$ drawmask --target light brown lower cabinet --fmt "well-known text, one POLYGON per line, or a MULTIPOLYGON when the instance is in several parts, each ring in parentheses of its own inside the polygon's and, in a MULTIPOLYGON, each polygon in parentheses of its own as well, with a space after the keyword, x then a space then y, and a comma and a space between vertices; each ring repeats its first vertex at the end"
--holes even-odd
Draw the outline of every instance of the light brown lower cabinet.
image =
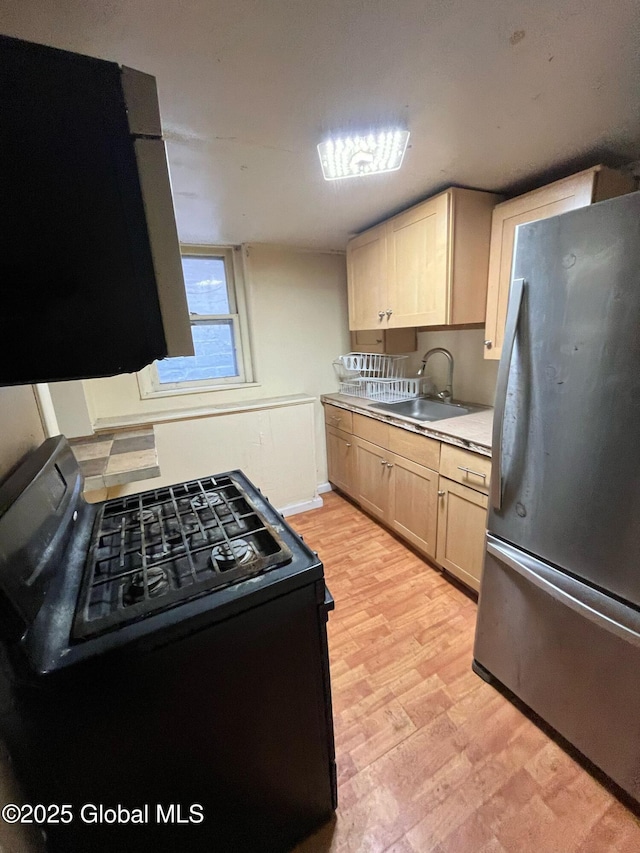
MULTIPOLYGON (((483 564, 488 497, 482 492, 488 490, 490 466, 486 457, 436 441, 358 414, 353 414, 352 434, 331 424, 335 423, 334 407, 325 407, 328 469, 330 482, 426 556, 432 559, 471 588, 478 591, 483 564), (479 478, 479 486, 472 488, 447 477, 460 479, 479 478)), ((349 428, 348 418, 341 414, 342 422, 349 428)))
POLYGON ((419 550, 429 556, 436 557, 438 473, 356 436, 353 440, 356 448, 357 490, 354 497, 365 510, 385 523, 419 550))
POLYGON ((390 462, 394 466, 391 470, 388 523, 391 528, 420 551, 431 557, 436 557, 437 516, 438 508, 438 476, 437 472, 392 453, 390 462))
POLYGON ((355 448, 353 444, 353 435, 326 424, 327 459, 329 475, 331 482, 342 491, 355 498, 356 486, 355 448))
POLYGON ((441 566, 477 591, 479 588, 483 565, 485 546, 486 521, 488 501, 487 496, 473 489, 440 476, 439 483, 438 530, 436 559, 441 566))
POLYGON ((386 521, 388 515, 389 497, 389 487, 392 469, 387 467, 389 463, 389 455, 388 451, 357 436, 353 436, 356 453, 356 492, 354 496, 358 503, 373 516, 386 521))

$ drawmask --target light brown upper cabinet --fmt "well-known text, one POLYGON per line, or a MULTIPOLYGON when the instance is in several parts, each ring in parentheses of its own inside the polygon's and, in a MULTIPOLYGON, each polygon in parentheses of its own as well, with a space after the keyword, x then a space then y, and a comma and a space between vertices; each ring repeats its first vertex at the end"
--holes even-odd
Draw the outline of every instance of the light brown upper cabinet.
POLYGON ((385 317, 383 306, 387 303, 386 292, 386 273, 387 257, 386 224, 383 223, 353 238, 347 245, 347 268, 350 329, 373 329, 384 326, 382 322, 385 317))
POLYGON ((446 323, 450 289, 448 280, 449 250, 450 243, 449 234, 451 195, 447 193, 435 197, 393 218, 387 225, 387 300, 390 312, 388 322, 389 327, 405 327, 440 324, 446 323))
POLYGON ((399 354, 414 352, 417 348, 417 334, 415 328, 380 328, 371 330, 353 330, 350 334, 352 352, 366 353, 399 354))
POLYGON ((491 213, 500 196, 478 191, 452 188, 413 207, 352 239, 347 246, 347 257, 350 330, 474 324, 484 321, 491 221, 491 213))
POLYGON ((632 176, 601 166, 596 166, 587 170, 501 203, 494 208, 492 220, 485 330, 485 358, 498 360, 501 354, 509 293, 516 226, 554 216, 600 201, 633 191, 636 183, 632 176))

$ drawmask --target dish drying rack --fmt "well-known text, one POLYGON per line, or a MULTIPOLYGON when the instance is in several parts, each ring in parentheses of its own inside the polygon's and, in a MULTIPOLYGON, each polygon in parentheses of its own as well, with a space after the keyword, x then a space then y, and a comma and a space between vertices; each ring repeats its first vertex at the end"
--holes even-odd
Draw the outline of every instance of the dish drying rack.
POLYGON ((398 402, 419 396, 420 378, 405 378, 405 373, 407 356, 395 356, 372 353, 362 353, 354 352, 339 357, 333 363, 339 382, 340 393, 369 399, 380 402, 398 402))

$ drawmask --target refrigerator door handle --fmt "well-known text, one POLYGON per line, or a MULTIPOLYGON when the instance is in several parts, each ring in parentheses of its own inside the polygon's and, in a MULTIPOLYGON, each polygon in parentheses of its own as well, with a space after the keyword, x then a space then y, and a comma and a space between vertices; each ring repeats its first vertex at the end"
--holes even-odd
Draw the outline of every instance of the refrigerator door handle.
MULTIPOLYGON (((540 589, 562 605, 567 607, 594 624, 628 643, 640 647, 640 634, 611 616, 606 615, 591 607, 586 603, 577 599, 567 591, 560 588, 545 578, 536 573, 534 566, 526 566, 512 557, 503 549, 488 540, 487 545, 487 552, 521 576, 527 581, 540 589)), ((530 558, 532 563, 534 558, 530 558)))
POLYGON ((525 285, 524 279, 519 278, 512 281, 505 328, 504 344, 498 371, 495 406, 493 424, 492 447, 491 498, 492 507, 497 510, 501 509, 503 491, 502 474, 502 449, 503 427, 508 381, 515 340, 525 285))

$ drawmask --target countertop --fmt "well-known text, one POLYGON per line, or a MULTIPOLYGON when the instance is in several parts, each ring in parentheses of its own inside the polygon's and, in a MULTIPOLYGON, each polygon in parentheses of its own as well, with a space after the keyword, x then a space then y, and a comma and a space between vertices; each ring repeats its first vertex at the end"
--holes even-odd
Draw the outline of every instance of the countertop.
POLYGON ((440 441, 462 447, 486 456, 491 456, 493 409, 488 407, 479 412, 431 422, 423 422, 410 418, 398 416, 381 409, 377 409, 375 401, 337 393, 321 395, 321 401, 355 412, 440 441))
POLYGON ((69 439, 69 443, 85 479, 85 488, 87 492, 136 481, 143 480, 160 475, 153 427, 102 432, 89 436, 69 439))

